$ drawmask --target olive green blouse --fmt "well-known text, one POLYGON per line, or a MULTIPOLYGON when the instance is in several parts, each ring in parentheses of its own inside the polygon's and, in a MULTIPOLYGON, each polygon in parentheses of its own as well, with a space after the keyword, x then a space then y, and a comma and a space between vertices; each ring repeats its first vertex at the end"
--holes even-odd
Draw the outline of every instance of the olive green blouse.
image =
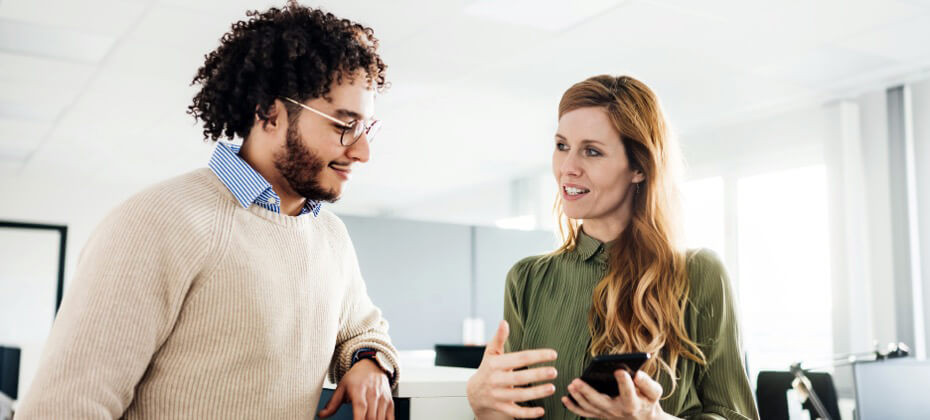
MULTIPOLYGON (((511 332, 505 347, 508 352, 539 348, 554 348, 558 353, 558 359, 553 363, 559 374, 554 383, 556 390, 555 395, 527 404, 544 407, 546 419, 578 419, 560 401, 560 397, 567 394, 567 385, 580 375, 591 358, 588 350, 591 342, 588 319, 594 287, 607 273, 608 245, 580 232, 575 250, 559 254, 529 257, 518 262, 507 275, 504 316, 510 325, 511 332)), ((758 419, 753 395, 742 363, 738 323, 731 288, 724 266, 710 250, 688 252, 687 269, 691 283, 689 300, 685 316, 685 325, 690 338, 696 342, 704 353, 707 363, 703 366, 681 357, 677 364, 679 378, 676 389, 670 395, 671 385, 668 375, 660 374, 658 380, 666 392, 660 404, 665 412, 685 419, 758 419)))

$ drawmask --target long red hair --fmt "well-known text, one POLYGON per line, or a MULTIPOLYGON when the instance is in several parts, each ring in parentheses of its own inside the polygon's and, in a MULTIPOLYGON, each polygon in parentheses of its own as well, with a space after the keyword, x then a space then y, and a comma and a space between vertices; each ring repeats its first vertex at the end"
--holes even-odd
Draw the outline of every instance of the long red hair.
MULTIPOLYGON (((678 229, 677 148, 670 135, 656 95, 643 83, 630 77, 601 75, 590 78, 574 85, 565 92, 559 104, 559 117, 570 111, 587 107, 600 107, 604 109, 614 127, 619 133, 631 167, 642 172, 646 178, 634 188, 631 222, 610 249, 608 274, 595 286, 589 318, 589 327, 592 337, 590 351, 592 355, 631 352, 649 352, 655 356, 642 369, 655 378, 660 369, 670 376, 673 390, 677 381, 675 366, 682 357, 704 365, 705 359, 699 347, 687 334, 684 317, 690 288, 686 267, 686 253, 677 246, 678 229)), ((574 249, 582 221, 566 218, 560 196, 556 202, 560 230, 564 241, 557 253, 574 249)))

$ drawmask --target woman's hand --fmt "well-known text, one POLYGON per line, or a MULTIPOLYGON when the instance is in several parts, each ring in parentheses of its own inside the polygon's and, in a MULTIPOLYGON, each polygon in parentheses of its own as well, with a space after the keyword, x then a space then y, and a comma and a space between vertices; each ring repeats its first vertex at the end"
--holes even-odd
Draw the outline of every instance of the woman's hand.
POLYGON ((526 388, 528 384, 555 379, 557 373, 555 367, 544 367, 522 370, 517 370, 531 365, 553 361, 558 357, 553 349, 537 349, 505 354, 503 348, 509 334, 509 327, 506 321, 502 321, 492 341, 488 344, 480 366, 467 383, 467 392, 468 400, 478 420, 504 418, 538 418, 545 414, 544 409, 540 407, 520 407, 517 403, 546 397, 554 393, 555 387, 551 382, 526 388))
POLYGON ((562 402, 569 410, 578 415, 589 418, 628 420, 653 420, 675 418, 663 412, 659 403, 663 391, 661 385, 639 370, 636 374, 635 381, 626 370, 621 369, 614 372, 618 384, 619 396, 611 397, 600 393, 580 379, 576 379, 569 384, 568 389, 575 401, 567 397, 562 397, 562 402))

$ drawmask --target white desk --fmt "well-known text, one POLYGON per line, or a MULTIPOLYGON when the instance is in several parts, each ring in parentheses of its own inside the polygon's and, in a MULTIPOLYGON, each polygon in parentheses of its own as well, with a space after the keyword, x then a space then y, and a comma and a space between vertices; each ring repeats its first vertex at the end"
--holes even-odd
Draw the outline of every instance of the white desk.
MULTIPOLYGON (((475 369, 444 367, 405 366, 401 369, 398 386, 394 393, 395 407, 395 416, 397 420, 443 419, 454 420, 472 420, 474 416, 467 401, 466 392, 467 381, 474 374, 475 369)), ((321 398, 320 409, 329 401, 335 385, 326 380, 321 398)), ((351 419, 351 405, 344 405, 332 419, 351 419)))

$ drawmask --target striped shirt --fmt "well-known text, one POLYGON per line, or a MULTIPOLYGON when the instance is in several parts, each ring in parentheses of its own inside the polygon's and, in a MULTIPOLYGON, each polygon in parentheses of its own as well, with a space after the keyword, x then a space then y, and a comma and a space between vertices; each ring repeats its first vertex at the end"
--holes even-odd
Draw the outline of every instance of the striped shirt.
MULTIPOLYGON (((270 183, 238 155, 240 146, 219 141, 208 165, 212 171, 231 192, 237 201, 244 209, 254 204, 280 215, 280 198, 274 191, 270 183)), ((310 213, 317 217, 322 206, 321 202, 308 199, 301 211, 300 216, 310 213)))
MULTIPOLYGON (((609 272, 609 248, 616 243, 603 243, 581 231, 579 233, 575 249, 559 253, 525 258, 516 264, 507 275, 504 316, 510 326, 510 333, 504 349, 509 352, 540 348, 555 349, 559 358, 552 363, 558 371, 558 377, 552 381, 559 393, 530 402, 525 405, 544 407, 546 418, 577 420, 578 416, 570 412, 560 400, 572 380, 579 377, 592 358, 590 352, 591 334, 588 328, 588 317, 595 288, 609 272)), ((664 412, 684 419, 755 420, 759 419, 752 390, 743 364, 735 299, 724 266, 711 251, 689 251, 686 266, 690 287, 683 324, 689 338, 698 344, 707 361, 703 365, 680 356, 675 367, 679 378, 673 390, 670 377, 663 371, 657 375, 664 394, 660 404, 664 412)))

